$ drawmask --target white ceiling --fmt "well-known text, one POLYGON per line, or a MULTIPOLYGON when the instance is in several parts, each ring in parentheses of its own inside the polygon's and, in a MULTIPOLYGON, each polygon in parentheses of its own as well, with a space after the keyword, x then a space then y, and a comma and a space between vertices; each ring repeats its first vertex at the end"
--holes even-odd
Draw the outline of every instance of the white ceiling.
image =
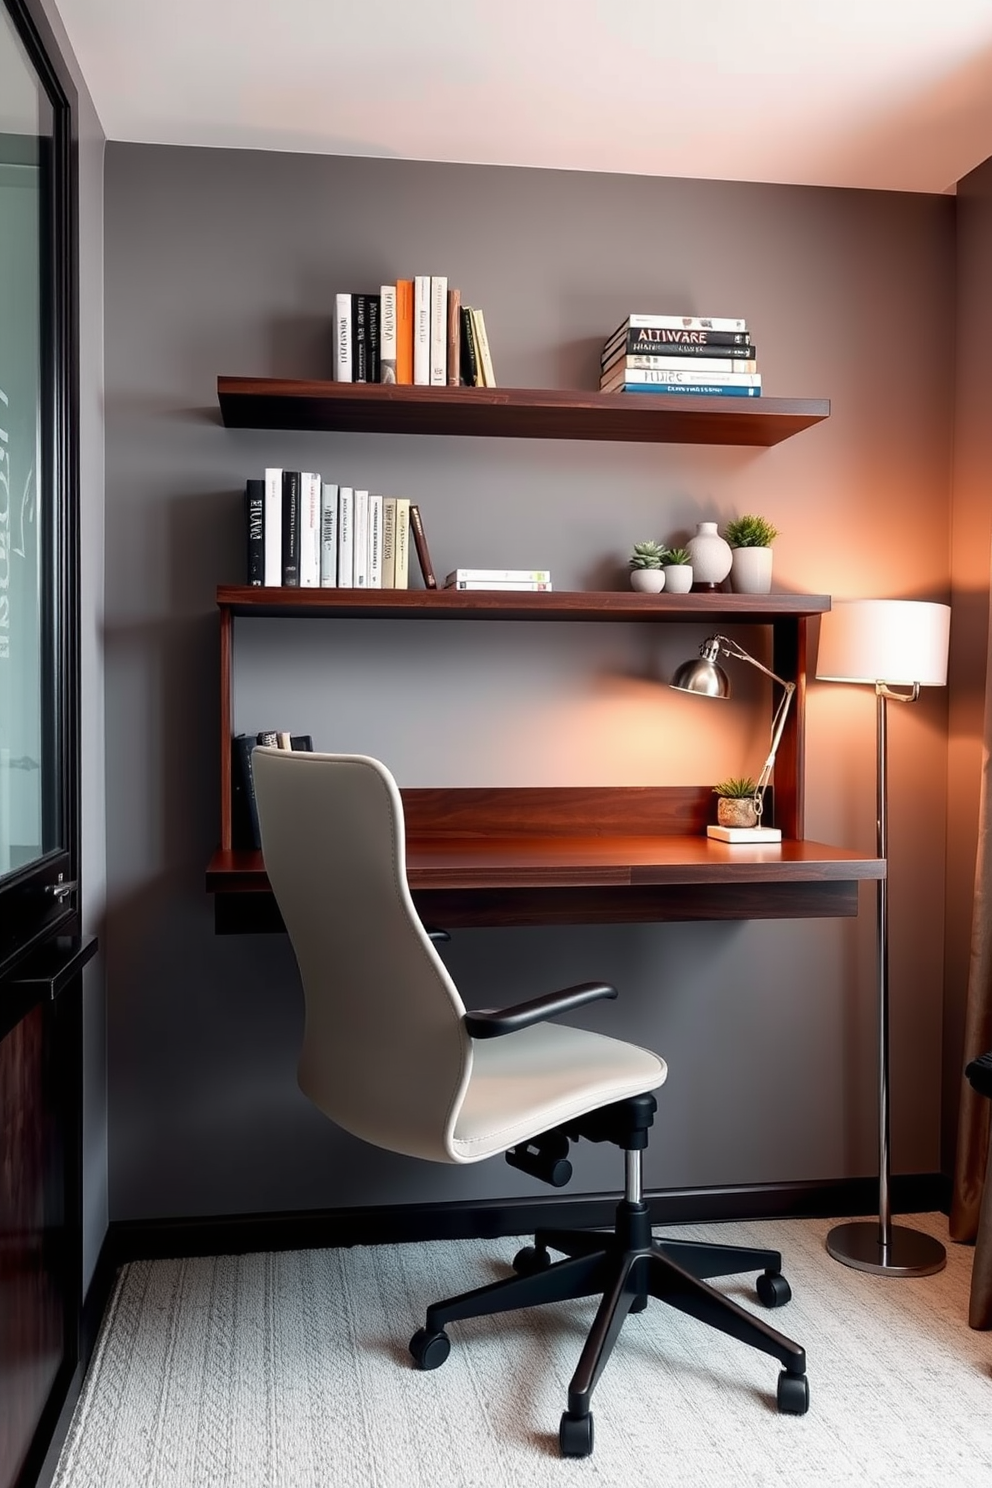
POLYGON ((992 153, 992 0, 347 0, 55 0, 107 136, 110 140, 301 151, 690 177, 942 192, 992 153))

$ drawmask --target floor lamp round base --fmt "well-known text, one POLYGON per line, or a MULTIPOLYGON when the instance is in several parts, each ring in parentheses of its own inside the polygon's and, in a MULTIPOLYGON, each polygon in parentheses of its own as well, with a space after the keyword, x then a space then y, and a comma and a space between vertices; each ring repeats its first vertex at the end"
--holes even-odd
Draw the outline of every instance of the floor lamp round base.
POLYGON ((901 1226, 891 1226, 890 1245, 882 1247, 878 1220, 846 1223, 835 1227, 828 1234, 825 1247, 833 1258, 853 1268, 868 1272, 902 1277, 921 1276, 933 1274, 943 1269, 946 1263, 946 1253, 942 1244, 932 1236, 901 1226))

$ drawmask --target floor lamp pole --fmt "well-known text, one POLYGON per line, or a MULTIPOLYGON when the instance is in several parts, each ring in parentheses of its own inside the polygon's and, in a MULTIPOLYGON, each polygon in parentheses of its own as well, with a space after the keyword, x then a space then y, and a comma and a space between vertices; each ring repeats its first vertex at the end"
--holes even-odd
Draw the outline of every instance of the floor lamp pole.
MULTIPOLYGON (((903 1277, 933 1274, 946 1265, 946 1250, 936 1238, 903 1226, 891 1225, 889 1137, 889 960, 888 875, 877 881, 876 892, 878 1027, 879 1208, 878 1221, 856 1221, 835 1227, 828 1234, 825 1247, 833 1258, 853 1268, 869 1272, 903 1277)), ((876 831, 877 857, 888 862, 887 749, 887 701, 913 702, 919 697, 918 685, 911 694, 896 693, 880 682, 876 684, 876 831)))

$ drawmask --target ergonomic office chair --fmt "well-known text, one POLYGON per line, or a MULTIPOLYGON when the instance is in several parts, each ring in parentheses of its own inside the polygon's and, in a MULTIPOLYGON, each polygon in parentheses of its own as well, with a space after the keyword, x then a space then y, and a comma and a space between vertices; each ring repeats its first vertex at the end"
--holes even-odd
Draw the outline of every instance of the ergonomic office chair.
POLYGON ((413 1335, 409 1350, 420 1369, 434 1369, 448 1356, 447 1323, 543 1303, 602 1294, 602 1300, 573 1377, 560 1427, 561 1454, 580 1458, 593 1450, 591 1395, 628 1312, 641 1311, 652 1296, 780 1360, 778 1410, 803 1415, 809 1404, 803 1349, 707 1284, 704 1278, 758 1270, 757 1296, 769 1308, 787 1302, 791 1294, 776 1251, 653 1238, 641 1187, 641 1158, 667 1068, 659 1056, 632 1044, 545 1020, 617 993, 614 987, 592 981, 496 1011, 468 1011, 412 903, 406 880, 403 803, 392 775, 372 757, 295 752, 259 747, 252 756, 265 868, 299 964, 306 1002, 306 1027, 299 1067, 300 1087, 323 1112, 345 1130, 384 1149, 439 1162, 468 1164, 502 1153, 516 1166, 558 1187, 570 1177, 569 1142, 579 1137, 613 1142, 625 1151, 625 1185, 613 1232, 544 1229, 515 1257, 513 1276, 427 1308, 426 1324, 413 1335), (561 1251, 565 1258, 552 1263, 549 1250, 561 1251))

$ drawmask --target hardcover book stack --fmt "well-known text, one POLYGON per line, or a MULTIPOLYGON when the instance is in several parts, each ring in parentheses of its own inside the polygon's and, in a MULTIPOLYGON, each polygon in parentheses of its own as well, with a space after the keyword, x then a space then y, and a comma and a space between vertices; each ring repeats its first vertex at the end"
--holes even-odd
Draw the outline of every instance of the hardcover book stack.
POLYGON ((446 576, 444 588, 467 591, 482 590, 553 591, 550 569, 493 569, 468 567, 453 570, 446 576))
POLYGON ((393 497, 328 481, 316 473, 267 468, 265 478, 246 481, 247 583, 251 586, 316 588, 401 589, 409 588, 409 549, 412 536, 426 588, 436 588, 419 508, 407 498, 393 497))
POLYGON ((631 314, 608 339, 601 356, 601 392, 691 394, 754 397, 761 396, 761 377, 757 370, 756 351, 744 319, 631 314))
POLYGON ((378 293, 337 292, 335 299, 334 381, 433 386, 497 386, 482 310, 462 305, 460 290, 448 286, 447 276, 418 276, 382 285, 378 293))
POLYGON ((252 766, 252 752, 258 744, 296 751, 313 752, 313 744, 311 735, 296 735, 281 731, 262 731, 255 734, 238 733, 232 740, 232 846, 237 849, 250 848, 261 849, 261 842, 252 766))

